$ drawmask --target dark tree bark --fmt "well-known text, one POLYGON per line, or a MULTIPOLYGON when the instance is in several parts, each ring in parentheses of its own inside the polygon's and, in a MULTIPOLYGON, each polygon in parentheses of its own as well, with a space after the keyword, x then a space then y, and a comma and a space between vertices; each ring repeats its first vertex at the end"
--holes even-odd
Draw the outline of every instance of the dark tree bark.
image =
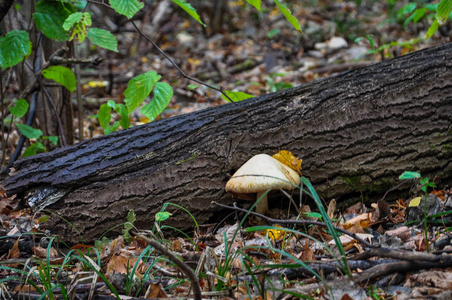
POLYGON ((14 2, 14 0, 0 0, 0 22, 4 20, 3 19, 6 15, 14 2))
MULTIPOLYGON (((128 210, 136 210, 138 228, 150 228, 156 212, 167 202, 177 203, 188 209, 201 224, 219 216, 217 207, 209 207, 212 200, 228 204, 234 201, 224 190, 226 180, 252 155, 260 153, 274 153, 280 149, 288 149, 303 160, 302 171, 326 200, 336 197, 339 202, 354 193, 380 195, 398 183, 398 177, 404 170, 417 171, 437 182, 450 183, 452 178, 452 43, 425 50, 294 88, 241 102, 208 109, 117 132, 100 138, 88 140, 76 145, 18 161, 12 175, 2 183, 8 195, 18 193, 20 197, 32 189, 40 191, 49 186, 59 189, 61 199, 47 208, 56 213, 43 226, 75 242, 80 239, 66 221, 78 230, 85 241, 94 239, 107 230, 124 221, 128 210)), ((171 217, 171 225, 183 228, 194 226, 188 215, 179 211, 171 217)))

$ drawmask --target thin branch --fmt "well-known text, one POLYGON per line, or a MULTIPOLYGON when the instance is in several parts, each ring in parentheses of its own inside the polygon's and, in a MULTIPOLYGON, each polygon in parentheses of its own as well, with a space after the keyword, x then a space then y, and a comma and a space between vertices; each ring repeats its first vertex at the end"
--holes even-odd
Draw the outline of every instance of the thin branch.
POLYGON ((170 260, 178 266, 181 270, 189 279, 192 285, 193 289, 193 295, 195 300, 201 300, 202 297, 201 290, 198 279, 196 275, 190 267, 189 267, 181 260, 164 246, 156 241, 140 234, 132 230, 130 233, 142 239, 157 250, 160 253, 167 256, 170 260))
MULTIPOLYGON (((84 114, 82 97, 81 92, 81 85, 80 66, 77 62, 75 65, 76 87, 77 108, 78 110, 78 121, 79 137, 79 141, 83 141, 84 137, 84 114)), ((78 50, 76 41, 74 39, 73 44, 73 54, 75 59, 73 60, 80 60, 79 57, 79 50, 78 50)), ((99 57, 95 59, 93 63, 97 63, 98 64, 103 61, 103 59, 99 57)))
POLYGON ((67 58, 59 56, 54 56, 52 57, 51 57, 50 61, 52 65, 65 64, 82 64, 86 63, 87 64, 98 65, 103 62, 104 59, 100 57, 97 57, 93 59, 87 58, 89 59, 71 58, 67 58))
MULTIPOLYGON (((251 211, 237 207, 235 203, 233 207, 222 204, 212 201, 212 203, 223 208, 239 211, 247 213, 249 212, 250 214, 261 218, 271 223, 279 224, 302 225, 316 225, 326 227, 326 223, 322 222, 307 220, 283 220, 270 218, 262 214, 251 211)), ((336 230, 353 238, 370 248, 374 247, 369 243, 355 234, 348 231, 340 227, 334 226, 335 230, 336 230)))
POLYGON ((221 93, 228 99, 231 103, 234 102, 224 91, 221 87, 217 88, 207 83, 201 81, 188 75, 174 62, 172 58, 168 55, 152 40, 143 33, 137 26, 134 21, 131 21, 131 22, 140 35, 153 45, 157 50, 160 53, 172 64, 174 68, 176 68, 181 75, 182 76, 187 79, 208 87, 221 93))

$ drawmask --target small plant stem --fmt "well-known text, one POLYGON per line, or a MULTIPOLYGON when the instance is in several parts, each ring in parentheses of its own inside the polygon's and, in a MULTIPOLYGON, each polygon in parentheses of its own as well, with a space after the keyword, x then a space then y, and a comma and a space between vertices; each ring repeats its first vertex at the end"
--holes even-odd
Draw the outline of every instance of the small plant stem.
MULTIPOLYGON (((251 214, 259 217, 271 223, 281 224, 302 225, 317 225, 325 227, 327 226, 326 223, 322 222, 306 220, 283 220, 270 218, 264 215, 244 209, 237 207, 235 203, 233 207, 222 204, 212 201, 212 204, 225 208, 229 209, 243 212, 251 214)), ((336 230, 353 238, 370 248, 374 247, 370 243, 364 240, 355 234, 348 231, 340 227, 334 226, 335 230, 336 230)))
POLYGON ((197 300, 201 300, 202 297, 201 290, 198 279, 196 275, 190 267, 189 267, 181 260, 164 246, 156 241, 138 233, 132 230, 131 229, 130 234, 140 238, 147 242, 147 243, 153 247, 160 253, 167 256, 170 260, 178 266, 181 270, 189 279, 193 288, 193 297, 197 300))
POLYGON ((427 192, 425 192, 424 203, 424 230, 426 245, 427 253, 430 253, 429 245, 428 234, 427 214, 427 192))

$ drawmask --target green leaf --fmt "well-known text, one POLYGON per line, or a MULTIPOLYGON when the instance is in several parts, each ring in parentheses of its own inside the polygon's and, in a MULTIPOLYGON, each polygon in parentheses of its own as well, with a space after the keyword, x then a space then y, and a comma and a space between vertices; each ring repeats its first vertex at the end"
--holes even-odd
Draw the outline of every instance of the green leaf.
POLYGON ((183 0, 172 0, 173 2, 179 6, 192 17, 198 22, 205 27, 207 26, 201 21, 200 17, 195 9, 189 4, 183 0))
POLYGON ((258 10, 261 11, 261 0, 246 0, 247 2, 253 6, 258 10))
POLYGON ((22 61, 27 55, 31 49, 30 44, 29 38, 27 32, 22 30, 20 31, 14 30, 7 33, 5 37, 0 37, 0 67, 4 69, 15 65, 22 61))
POLYGON ((116 121, 113 125, 108 127, 105 129, 104 130, 104 134, 106 135, 116 131, 120 124, 119 121, 116 121))
POLYGON ((187 88, 190 90, 196 90, 198 87, 199 86, 194 84, 191 84, 187 85, 187 88))
POLYGON ((407 171, 406 171, 400 175, 399 178, 400 180, 404 180, 416 178, 420 178, 421 174, 417 172, 407 171))
POLYGON ((70 41, 76 36, 77 36, 77 40, 81 43, 86 38, 87 32, 87 27, 90 27, 92 23, 90 14, 86 12, 85 13, 78 12, 71 14, 65 21, 62 28, 69 32, 72 28, 72 32, 69 39, 70 41))
POLYGON ((322 215, 320 213, 314 212, 305 212, 307 213, 302 213, 307 217, 321 219, 322 219, 322 215))
POLYGON ((154 87, 155 83, 162 77, 154 71, 150 71, 139 75, 133 78, 129 81, 128 86, 124 93, 125 97, 124 103, 125 101, 129 113, 135 110, 146 98, 151 92, 154 87))
POLYGON ((136 215, 134 211, 135 210, 130 210, 127 216, 127 221, 128 222, 124 223, 123 235, 126 240, 130 238, 129 230, 133 229, 133 225, 136 220, 136 215))
POLYGON ((97 28, 90 28, 89 27, 87 36, 90 41, 94 44, 100 47, 116 52, 118 52, 117 46, 118 42, 115 36, 111 33, 109 31, 97 28))
POLYGON ((64 30, 69 31, 75 24, 80 22, 81 21, 83 17, 83 13, 81 12, 75 12, 67 17, 62 26, 64 30))
POLYGON ((168 212, 159 212, 157 213, 156 213, 155 217, 155 221, 158 222, 164 221, 168 219, 172 214, 168 212))
POLYGON ((101 105, 98 112, 98 117, 99 123, 102 128, 104 128, 104 130, 110 126, 111 114, 111 108, 107 103, 101 105))
POLYGON ((402 19, 406 13, 412 13, 416 8, 416 4, 414 3, 408 3, 397 11, 397 17, 398 19, 402 19))
POLYGON ((129 19, 133 17, 144 5, 144 3, 141 3, 136 0, 109 0, 110 4, 113 9, 118 13, 124 15, 129 19))
POLYGON ((270 30, 267 34, 267 37, 271 39, 280 33, 280 30, 278 29, 274 29, 270 30))
POLYGON ((115 111, 120 114, 121 119, 120 120, 120 126, 124 129, 126 129, 130 127, 130 123, 129 116, 127 108, 124 104, 116 104, 115 111))
MULTIPOLYGON (((233 102, 237 102, 254 97, 253 95, 242 92, 237 91, 227 91, 226 89, 225 93, 231 98, 233 102)), ((227 101, 230 101, 223 95, 222 94, 223 99, 227 101)))
POLYGON ((14 104, 14 106, 9 107, 9 110, 13 116, 18 117, 20 118, 24 116, 28 110, 29 106, 28 102, 25 99, 21 98, 17 100, 16 100, 14 104))
POLYGON ((426 34, 425 38, 430 38, 437 30, 439 25, 437 19, 435 19, 432 24, 429 28, 426 34))
POLYGON ((23 158, 35 155, 36 153, 37 155, 37 146, 34 144, 33 144, 29 146, 24 152, 22 156, 23 158))
POLYGON ((439 25, 443 25, 447 20, 451 12, 452 6, 452 0, 441 0, 437 8, 436 16, 435 16, 437 21, 439 25))
POLYGON ((436 12, 437 10, 438 4, 426 4, 425 7, 426 8, 430 11, 432 12, 436 12))
POLYGON ((60 41, 69 39, 66 30, 64 30, 63 25, 68 16, 77 11, 76 10, 73 4, 69 2, 53 1, 48 0, 44 0, 37 3, 36 7, 36 11, 33 15, 33 19, 38 29, 43 32, 44 35, 51 39, 60 40, 60 41))
POLYGON ((43 132, 39 129, 32 128, 32 127, 25 124, 16 124, 22 134, 26 137, 30 139, 32 139, 32 138, 36 139, 42 136, 43 132))
POLYGON ((301 32, 301 26, 298 21, 291 13, 289 9, 285 6, 278 0, 273 0, 276 4, 280 10, 286 18, 292 25, 295 29, 301 32))
POLYGON ((57 146, 58 140, 58 136, 49 136, 47 137, 52 144, 56 146, 57 146))
POLYGON ((69 91, 74 92, 76 87, 76 79, 74 73, 68 68, 61 66, 51 66, 46 69, 43 70, 42 73, 45 78, 53 80, 67 88, 69 91))
POLYGON ((417 9, 413 14, 413 20, 414 24, 418 24, 416 23, 424 16, 427 11, 427 8, 424 7, 424 8, 417 9))
POLYGON ((144 116, 148 117, 150 121, 153 121, 168 105, 173 95, 173 89, 168 83, 164 82, 157 82, 154 92, 154 97, 151 102, 143 106, 140 111, 144 116))

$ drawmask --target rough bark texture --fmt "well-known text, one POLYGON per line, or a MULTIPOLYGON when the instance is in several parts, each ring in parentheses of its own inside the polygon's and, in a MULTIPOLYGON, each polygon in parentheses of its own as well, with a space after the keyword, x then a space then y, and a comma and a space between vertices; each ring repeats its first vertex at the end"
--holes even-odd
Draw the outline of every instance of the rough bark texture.
MULTIPOLYGON (((15 164, 15 172, 2 184, 9 195, 16 193, 23 195, 28 189, 52 186, 70 191, 60 200, 48 208, 72 224, 78 230, 85 241, 99 237, 103 232, 124 221, 128 210, 133 209, 137 214, 137 227, 151 227, 155 213, 167 202, 177 203, 187 208, 201 224, 213 218, 218 218, 218 208, 209 206, 212 200, 230 204, 233 200, 224 190, 225 183, 235 170, 254 154, 276 152, 279 148, 289 150, 303 159, 302 171, 326 200, 335 197, 340 201, 353 193, 381 194, 398 182, 397 178, 404 170, 419 171, 424 176, 437 177, 436 182, 450 183, 452 176, 452 44, 436 47, 318 81, 307 85, 241 102, 196 112, 121 131, 49 153, 21 160, 15 164)), ((54 215, 43 226, 74 241, 80 238, 67 223, 54 215)), ((185 213, 177 213, 171 217, 171 226, 194 227, 185 213)))

